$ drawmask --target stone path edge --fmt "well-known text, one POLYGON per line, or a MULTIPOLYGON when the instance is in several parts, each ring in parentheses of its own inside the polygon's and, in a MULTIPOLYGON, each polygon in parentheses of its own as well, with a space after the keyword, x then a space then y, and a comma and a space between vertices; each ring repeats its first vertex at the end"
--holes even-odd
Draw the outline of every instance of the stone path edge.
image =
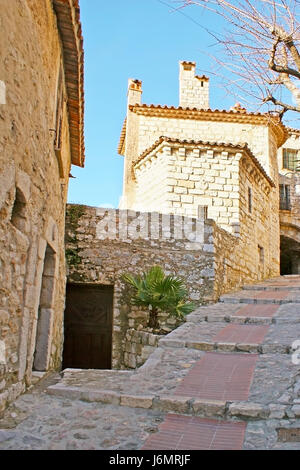
POLYGON ((159 346, 161 347, 184 348, 201 350, 202 351, 213 351, 232 352, 237 351, 241 353, 251 353, 268 354, 273 353, 288 354, 292 354, 294 351, 291 345, 273 344, 266 344, 262 345, 254 343, 239 343, 215 342, 203 341, 199 342, 193 341, 195 342, 177 340, 161 339, 159 342, 159 346))
POLYGON ((172 412, 208 418, 225 418, 229 420, 233 418, 246 419, 279 419, 290 419, 290 411, 294 414, 295 418, 300 418, 300 410, 296 409, 294 405, 285 405, 273 404, 263 405, 259 403, 244 401, 225 401, 201 399, 186 397, 171 397, 168 395, 136 395, 120 394, 109 390, 91 391, 87 389, 67 386, 57 384, 47 388, 47 394, 90 402, 99 402, 103 404, 108 404, 133 408, 137 408, 150 409, 165 412, 172 412))

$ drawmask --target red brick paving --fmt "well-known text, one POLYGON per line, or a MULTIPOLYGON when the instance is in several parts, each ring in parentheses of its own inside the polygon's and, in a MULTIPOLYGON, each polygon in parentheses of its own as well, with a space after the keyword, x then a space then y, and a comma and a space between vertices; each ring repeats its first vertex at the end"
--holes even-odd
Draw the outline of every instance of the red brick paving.
POLYGON ((212 338, 213 341, 220 342, 246 343, 252 343, 259 344, 263 341, 264 337, 268 330, 270 326, 243 325, 231 324, 221 330, 216 336, 212 338))
POLYGON ((254 370, 258 356, 257 354, 222 353, 208 352, 201 360, 196 363, 175 391, 175 395, 184 396, 188 396, 201 399, 210 399, 231 401, 238 400, 247 400, 254 370))
POLYGON ((246 426, 246 422, 228 422, 173 414, 169 414, 159 428, 159 432, 149 437, 141 450, 238 450, 242 449, 246 426))
POLYGON ((256 295, 257 300, 258 299, 267 299, 282 300, 286 298, 290 293, 289 291, 263 291, 256 295))
MULTIPOLYGON (((203 358, 195 364, 175 391, 175 395, 201 399, 229 401, 239 400, 246 401, 248 397, 258 354, 246 354, 207 352, 203 358)), ((143 450, 242 450, 247 423, 243 422, 230 422, 173 414, 169 414, 159 428, 159 432, 149 437, 145 443, 143 450)), ((212 341, 242 343, 261 343, 270 326, 252 325, 241 325, 231 324, 222 329, 213 339, 212 341)), ((232 315, 238 316, 257 317, 272 317, 278 309, 280 305, 260 304, 250 304, 242 307, 232 315)), ((250 291, 242 293, 241 298, 249 298, 283 300, 291 293, 287 291, 267 291, 250 291)), ((278 283, 274 280, 273 286, 291 286, 295 279, 287 280, 280 279, 278 283)))
POLYGON ((280 307, 278 304, 258 304, 260 305, 252 304, 248 304, 243 307, 234 313, 233 316, 257 317, 272 317, 280 307))

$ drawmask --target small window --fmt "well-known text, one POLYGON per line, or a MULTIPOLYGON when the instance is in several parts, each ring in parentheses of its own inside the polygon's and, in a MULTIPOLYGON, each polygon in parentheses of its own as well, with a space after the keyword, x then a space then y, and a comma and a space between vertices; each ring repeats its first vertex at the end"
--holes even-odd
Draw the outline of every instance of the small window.
POLYGON ((283 184, 279 185, 280 197, 280 210, 286 210, 290 211, 291 210, 290 191, 290 185, 286 185, 283 184))
POLYGON ((55 150, 59 150, 61 149, 62 137, 62 130, 63 108, 63 76, 62 67, 61 65, 60 69, 58 81, 57 92, 56 104, 55 125, 55 150))
POLYGON ((294 149, 290 149, 286 148, 284 149, 283 150, 283 167, 284 169, 288 169, 293 171, 297 169, 300 165, 300 159, 299 161, 298 151, 294 149))
POLYGON ((264 264, 264 248, 262 246, 258 245, 259 258, 259 262, 260 264, 264 264))
POLYGON ((26 223, 26 201, 24 196, 22 192, 19 188, 16 188, 16 192, 14 204, 12 210, 11 219, 10 221, 14 227, 23 232, 25 231, 26 223))
POLYGON ((251 213, 252 213, 252 190, 249 186, 248 188, 248 212, 251 213))
POLYGON ((200 206, 199 204, 198 209, 198 218, 201 219, 207 220, 208 216, 208 206, 200 206))

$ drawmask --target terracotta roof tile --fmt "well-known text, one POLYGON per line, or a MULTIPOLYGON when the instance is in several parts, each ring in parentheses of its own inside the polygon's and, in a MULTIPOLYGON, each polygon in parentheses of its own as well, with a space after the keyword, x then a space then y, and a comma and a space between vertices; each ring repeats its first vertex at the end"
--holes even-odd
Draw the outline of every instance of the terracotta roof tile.
POLYGON ((84 135, 84 60, 83 41, 80 17, 79 0, 52 0, 54 10, 57 17, 57 23, 62 42, 65 75, 68 98, 68 105, 71 149, 71 160, 72 164, 83 167, 85 158, 84 135))

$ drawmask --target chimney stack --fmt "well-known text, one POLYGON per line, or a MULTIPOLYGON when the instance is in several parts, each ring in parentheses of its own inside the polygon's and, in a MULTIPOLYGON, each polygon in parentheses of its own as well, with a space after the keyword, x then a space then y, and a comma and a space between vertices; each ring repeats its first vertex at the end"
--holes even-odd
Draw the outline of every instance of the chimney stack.
POLYGON ((181 61, 180 63, 179 86, 180 90, 179 101, 179 106, 199 109, 209 109, 209 78, 205 76, 201 76, 195 75, 196 64, 195 62, 181 61))
POLYGON ((141 104, 142 90, 142 81, 135 79, 129 79, 128 82, 128 106, 131 105, 141 104))

